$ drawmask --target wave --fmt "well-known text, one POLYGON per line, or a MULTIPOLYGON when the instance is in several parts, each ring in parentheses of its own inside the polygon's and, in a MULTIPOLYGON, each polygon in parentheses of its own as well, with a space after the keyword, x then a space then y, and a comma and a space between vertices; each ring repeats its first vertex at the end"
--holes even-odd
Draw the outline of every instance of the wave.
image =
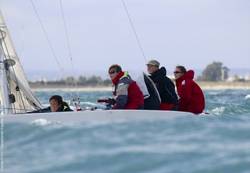
POLYGON ((211 113, 215 115, 222 115, 225 111, 226 108, 223 106, 219 107, 217 107, 211 110, 211 113))
POLYGON ((38 120, 33 120, 35 121, 31 122, 31 124, 39 126, 45 126, 53 124, 52 123, 52 122, 45 119, 36 119, 38 120))
POLYGON ((250 94, 249 94, 245 96, 245 99, 248 100, 250 99, 250 94))

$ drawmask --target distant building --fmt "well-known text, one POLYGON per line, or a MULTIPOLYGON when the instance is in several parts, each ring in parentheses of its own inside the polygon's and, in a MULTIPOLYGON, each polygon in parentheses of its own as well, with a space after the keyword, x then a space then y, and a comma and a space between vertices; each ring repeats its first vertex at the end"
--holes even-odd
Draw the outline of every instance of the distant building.
POLYGON ((247 81, 250 81, 250 74, 247 74, 245 77, 246 82, 247 81))
POLYGON ((232 82, 237 81, 242 82, 246 81, 250 81, 250 75, 234 75, 230 77, 227 79, 227 81, 232 82))
POLYGON ((232 82, 235 81, 235 76, 230 76, 227 80, 228 82, 232 82))
POLYGON ((48 81, 46 77, 41 77, 40 81, 46 83, 48 81))
POLYGON ((228 68, 224 66, 224 67, 221 68, 221 79, 222 81, 226 81, 227 80, 229 76, 228 77, 229 68, 228 68))

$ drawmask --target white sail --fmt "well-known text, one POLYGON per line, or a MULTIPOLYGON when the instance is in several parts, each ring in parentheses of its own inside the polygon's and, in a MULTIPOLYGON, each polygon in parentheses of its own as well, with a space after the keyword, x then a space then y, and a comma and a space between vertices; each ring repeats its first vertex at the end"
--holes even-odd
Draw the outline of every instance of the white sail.
POLYGON ((9 34, 8 29, 5 23, 2 15, 0 10, 0 47, 1 75, 1 94, 0 103, 4 112, 11 113, 22 113, 34 110, 40 109, 42 106, 36 98, 31 91, 30 87, 27 80, 16 52, 13 45, 9 34), (7 89, 3 87, 7 84, 7 89))

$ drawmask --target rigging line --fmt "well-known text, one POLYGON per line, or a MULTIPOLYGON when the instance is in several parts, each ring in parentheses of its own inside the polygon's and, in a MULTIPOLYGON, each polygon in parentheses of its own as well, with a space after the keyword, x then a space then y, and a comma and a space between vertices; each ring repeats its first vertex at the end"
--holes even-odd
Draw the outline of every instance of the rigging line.
MULTIPOLYGON (((54 58, 55 59, 60 71, 64 74, 66 74, 66 72, 65 72, 63 67, 61 66, 54 50, 52 46, 52 44, 47 33, 44 25, 43 24, 38 12, 34 3, 33 0, 30 0, 31 3, 34 11, 41 26, 43 32, 49 45, 49 47, 51 51, 54 58)), ((63 74, 62 76, 64 76, 63 74)))
MULTIPOLYGON (((76 74, 73 61, 73 57, 71 47, 69 36, 68 28, 66 22, 65 14, 64 11, 63 4, 62 0, 59 0, 60 4, 60 9, 63 22, 64 30, 66 39, 67 47, 68 51, 71 64, 72 71, 73 73, 73 77, 76 74)), ((77 86, 77 82, 73 83, 76 85, 74 86, 77 86)))
POLYGON ((121 0, 122 3, 127 15, 129 22, 134 34, 139 48, 145 61, 146 63, 147 61, 147 57, 146 59, 145 53, 144 51, 138 35, 134 25, 130 14, 128 10, 127 6, 125 2, 125 0, 121 0))
MULTIPOLYGON (((74 78, 76 75, 76 73, 73 61, 73 57, 71 47, 69 36, 68 28, 67 25, 64 11, 63 4, 62 0, 59 0, 60 8, 61 15, 63 23, 66 40, 67 46, 68 51, 71 64, 72 74, 74 78)), ((73 100, 73 103, 76 98, 79 99, 79 93, 73 94, 73 92, 71 92, 71 96, 73 100)), ((73 80, 73 87, 77 88, 78 84, 77 85, 77 80, 73 80)))
POLYGON ((30 1, 32 5, 32 7, 38 20, 40 25, 41 25, 42 30, 48 43, 49 47, 56 62, 58 66, 61 71, 65 71, 64 70, 61 66, 54 50, 52 46, 52 44, 47 33, 45 28, 40 17, 33 1, 34 0, 30 0, 30 1))
POLYGON ((62 0, 58 0, 60 1, 60 9, 63 22, 64 28, 66 38, 67 46, 69 55, 71 62, 73 60, 72 55, 71 47, 70 44, 68 30, 65 17, 63 6, 62 0))

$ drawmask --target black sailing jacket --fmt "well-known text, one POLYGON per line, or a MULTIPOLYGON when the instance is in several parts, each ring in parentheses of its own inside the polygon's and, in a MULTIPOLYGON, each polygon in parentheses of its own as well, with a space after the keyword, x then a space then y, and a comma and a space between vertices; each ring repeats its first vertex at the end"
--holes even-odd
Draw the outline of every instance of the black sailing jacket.
POLYGON ((178 103, 178 99, 177 95, 175 91, 175 86, 173 82, 166 76, 166 71, 165 67, 161 67, 160 69, 149 76, 154 82, 155 83, 161 98, 161 103, 165 103, 176 104, 178 103))

